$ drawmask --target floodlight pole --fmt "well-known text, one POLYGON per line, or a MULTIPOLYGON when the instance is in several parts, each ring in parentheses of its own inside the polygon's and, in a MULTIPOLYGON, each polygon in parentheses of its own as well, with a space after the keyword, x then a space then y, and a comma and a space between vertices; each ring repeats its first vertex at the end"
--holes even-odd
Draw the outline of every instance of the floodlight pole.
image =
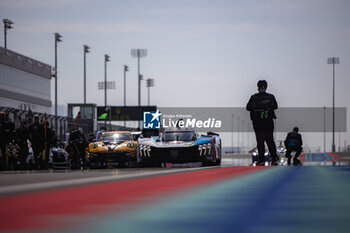
POLYGON ((146 81, 146 85, 148 89, 148 106, 150 106, 150 87, 153 87, 154 85, 154 79, 147 79, 146 81))
POLYGON ((150 86, 148 86, 148 106, 150 106, 150 86))
POLYGON ((240 119, 241 118, 237 117, 237 133, 238 131, 237 138, 237 146, 239 149, 240 141, 239 139, 240 135, 240 130, 239 132, 240 128, 240 119))
POLYGON ((250 139, 249 125, 249 124, 248 122, 247 125, 247 147, 249 151, 250 139))
POLYGON ((242 146, 244 149, 244 120, 242 120, 242 146))
POLYGON ((85 45, 83 46, 84 52, 84 104, 86 104, 86 54, 90 52, 89 49, 90 49, 89 46, 85 45))
POLYGON ((332 152, 335 152, 336 149, 335 144, 335 65, 333 61, 333 94, 332 113, 333 117, 331 118, 333 118, 332 127, 333 128, 332 131, 332 152))
POLYGON ((15 24, 10 20, 6 19, 3 19, 4 27, 4 48, 7 49, 7 31, 8 29, 12 29, 14 27, 11 25, 15 24))
POLYGON ((324 143, 323 141, 324 147, 324 153, 326 153, 326 106, 323 107, 324 111, 324 120, 323 118, 324 122, 324 143))
POLYGON ((234 146, 234 114, 231 114, 232 118, 232 130, 231 139, 232 153, 234 153, 234 148, 233 150, 234 146))
POLYGON ((141 106, 141 82, 142 78, 140 72, 140 51, 138 48, 137 52, 138 68, 138 106, 141 106))
MULTIPOLYGON (((129 67, 126 65, 124 65, 124 108, 126 105, 126 72, 130 71, 129 70, 129 67)), ((126 127, 126 122, 124 119, 124 127, 126 127)))
MULTIPOLYGON (((138 105, 140 108, 141 104, 141 85, 142 75, 140 73, 140 59, 141 57, 145 57, 147 54, 147 50, 145 49, 133 49, 131 50, 131 54, 133 57, 137 57, 138 67, 138 105)), ((139 120, 139 129, 140 127, 140 122, 139 120)))
POLYGON ((332 152, 334 153, 336 149, 335 146, 335 64, 339 64, 339 57, 330 57, 332 58, 328 58, 328 64, 332 64, 333 66, 333 94, 332 113, 333 117, 332 128, 332 152))
MULTIPOLYGON (((105 54, 104 57, 104 94, 105 110, 107 110, 107 62, 111 61, 108 59, 110 58, 109 55, 105 54)), ((108 110, 109 120, 110 118, 110 110, 108 110)), ((106 118, 105 120, 105 128, 106 126, 106 118)))
POLYGON ((105 57, 104 62, 104 97, 105 107, 107 107, 107 62, 111 61, 108 59, 110 59, 109 55, 105 54, 104 59, 105 57))
POLYGON ((63 37, 58 33, 53 34, 55 35, 55 127, 56 133, 58 132, 57 119, 57 107, 58 103, 57 94, 57 72, 57 44, 58 42, 62 42, 61 38, 63 37))
POLYGON ((124 106, 126 106, 126 72, 130 71, 129 70, 128 68, 130 68, 126 65, 124 65, 124 106))

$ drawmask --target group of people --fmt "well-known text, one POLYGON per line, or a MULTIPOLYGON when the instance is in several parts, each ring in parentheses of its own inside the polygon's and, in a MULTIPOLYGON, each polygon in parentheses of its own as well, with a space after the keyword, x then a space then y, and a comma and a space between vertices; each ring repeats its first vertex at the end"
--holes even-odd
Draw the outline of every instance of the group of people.
MULTIPOLYGON (((29 151, 28 146, 29 141, 32 147, 35 164, 34 168, 41 169, 47 167, 48 153, 49 149, 57 144, 57 139, 54 132, 49 126, 47 121, 45 125, 39 121, 39 116, 35 114, 34 120, 27 128, 25 122, 22 121, 19 127, 15 129, 15 124, 11 122, 5 112, 0 112, 0 170, 12 169, 19 164, 19 169, 28 169, 28 164, 26 161, 29 151), (17 150, 17 160, 10 156, 12 150, 17 150)), ((273 136, 274 128, 274 119, 276 119, 275 110, 279 107, 274 95, 266 92, 268 84, 264 79, 257 82, 258 92, 251 96, 245 108, 249 111, 256 137, 259 160, 257 165, 265 165, 265 142, 271 156, 271 165, 278 165, 278 159, 276 147, 273 136)), ((294 127, 292 132, 288 133, 284 143, 287 150, 286 155, 288 165, 291 165, 292 159, 291 153, 295 151, 293 162, 294 165, 299 165, 300 161, 298 158, 302 151, 302 139, 298 127, 294 127)), ((75 145, 80 144, 86 148, 85 138, 81 138, 82 133, 79 130, 71 132, 69 141, 76 142, 70 144, 75 145)), ((88 141, 90 142, 99 138, 106 129, 101 127, 101 130, 95 135, 91 134, 88 141)), ((81 147, 78 151, 82 151, 81 147)))
POLYGON ((54 131, 49 127, 49 123, 44 124, 39 121, 39 115, 34 115, 33 122, 21 121, 19 127, 15 128, 15 124, 10 120, 5 112, 0 112, 0 170, 10 170, 19 169, 21 170, 34 168, 35 169, 43 169, 47 167, 48 156, 50 148, 57 145, 57 139, 54 131), (32 149, 34 162, 32 165, 27 159, 29 152, 29 148, 30 144, 32 149))
MULTIPOLYGON (((246 108, 250 113, 250 117, 252 121, 256 137, 259 160, 256 165, 265 165, 265 156, 265 142, 267 145, 268 149, 271 156, 271 165, 274 166, 278 165, 278 159, 276 147, 273 136, 274 128, 274 119, 276 119, 275 111, 278 107, 278 105, 274 95, 266 92, 268 84, 267 84, 266 80, 260 80, 257 84, 258 89, 258 93, 251 96, 247 104, 246 108)), ((298 158, 302 151, 302 138, 299 132, 299 127, 294 127, 292 132, 288 133, 288 134, 284 142, 286 149, 287 164, 291 165, 292 158, 291 154, 294 150, 295 154, 293 160, 293 165, 300 165, 301 161, 298 158)))
MULTIPOLYGON (((58 147, 58 141, 55 132, 50 127, 49 122, 41 122, 39 115, 34 115, 33 120, 31 121, 21 120, 20 125, 16 128, 14 123, 9 118, 7 112, 0 112, 0 171, 8 170, 47 169, 51 150, 50 149, 54 147, 58 147)), ((84 165, 86 152, 88 144, 89 143, 94 141, 101 136, 103 132, 107 132, 105 127, 101 127, 97 134, 90 134, 88 140, 86 140, 83 133, 79 129, 75 128, 70 129, 66 136, 66 144, 63 149, 69 154, 72 169, 78 169, 81 165, 84 165)))

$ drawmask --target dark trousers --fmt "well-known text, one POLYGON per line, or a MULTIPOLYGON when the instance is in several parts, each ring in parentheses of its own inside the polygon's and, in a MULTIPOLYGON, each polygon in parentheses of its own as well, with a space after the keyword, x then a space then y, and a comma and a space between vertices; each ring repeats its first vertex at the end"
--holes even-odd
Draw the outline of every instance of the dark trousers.
POLYGON ((268 119, 270 120, 253 121, 253 127, 255 132, 259 157, 259 162, 264 162, 265 158, 264 156, 265 152, 265 141, 266 143, 268 148, 273 162, 277 160, 277 156, 276 147, 273 136, 274 127, 274 123, 272 119, 268 119))
POLYGON ((32 148, 34 156, 34 159, 37 167, 41 162, 42 160, 42 154, 44 147, 44 146, 41 142, 37 143, 39 142, 33 142, 32 144, 32 148))
POLYGON ((19 155, 20 165, 21 169, 23 169, 27 168, 26 159, 28 155, 29 152, 28 147, 27 141, 21 141, 23 142, 19 142, 20 149, 19 151, 19 155))
POLYGON ((301 153, 303 148, 301 147, 287 147, 286 156, 287 158, 291 158, 291 154, 294 150, 296 153, 294 157, 294 160, 298 159, 298 158, 301 153))
POLYGON ((3 170, 6 168, 6 151, 7 143, 5 143, 1 142, 0 145, 0 150, 1 154, 0 161, 0 169, 3 170))

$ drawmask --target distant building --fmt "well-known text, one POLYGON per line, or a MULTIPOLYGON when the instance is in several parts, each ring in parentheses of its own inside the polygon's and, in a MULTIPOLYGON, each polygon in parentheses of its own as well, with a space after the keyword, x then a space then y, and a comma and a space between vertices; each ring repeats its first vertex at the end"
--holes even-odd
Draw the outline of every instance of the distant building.
POLYGON ((51 66, 33 59, 4 48, 0 47, 0 107, 9 107, 22 110, 28 110, 30 109, 34 112, 51 113, 51 109, 52 103, 50 99, 51 97, 51 88, 50 84, 51 78, 51 66))

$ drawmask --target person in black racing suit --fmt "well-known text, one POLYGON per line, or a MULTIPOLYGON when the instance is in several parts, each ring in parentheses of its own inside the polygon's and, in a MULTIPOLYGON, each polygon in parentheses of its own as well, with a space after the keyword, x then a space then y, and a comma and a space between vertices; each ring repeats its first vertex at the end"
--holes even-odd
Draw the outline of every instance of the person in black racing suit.
POLYGON ((0 112, 0 170, 5 170, 6 168, 6 152, 8 141, 8 136, 9 126, 6 120, 6 116, 4 112, 0 112))
POLYGON ((25 125, 25 123, 22 119, 20 123, 20 125, 16 130, 16 143, 19 147, 19 153, 20 169, 23 170, 28 168, 27 165, 26 161, 29 151, 28 144, 29 136, 29 132, 25 125))
POLYGON ((9 120, 8 115, 4 112, 0 112, 0 170, 6 170, 7 166, 7 161, 6 157, 7 157, 6 153, 8 146, 8 144, 14 141, 15 130, 14 129, 14 124, 13 122, 9 120))
POLYGON ((87 144, 84 136, 79 129, 72 129, 72 130, 69 136, 69 143, 66 148, 67 153, 70 155, 72 169, 76 169, 83 168, 85 164, 85 151, 87 147, 87 144))
POLYGON ((45 134, 44 127, 39 121, 39 115, 35 115, 34 118, 34 122, 33 124, 29 126, 29 138, 32 145, 33 153, 34 154, 35 166, 36 169, 42 169, 44 168, 42 158, 42 154, 44 149, 45 141, 45 134))
POLYGON ((251 96, 246 108, 250 113, 250 117, 253 123, 253 128, 255 132, 257 143, 257 147, 259 156, 259 160, 257 165, 262 165, 266 162, 264 160, 265 146, 265 141, 267 145, 272 159, 271 165, 277 165, 277 158, 276 147, 273 136, 274 126, 274 120, 276 117, 274 110, 278 108, 277 102, 274 95, 270 94, 266 92, 267 86, 267 82, 264 80, 260 80, 257 84, 259 92, 251 96))
POLYGON ((303 143, 301 134, 299 133, 299 129, 298 127, 294 127, 292 132, 289 132, 284 142, 285 146, 287 150, 286 152, 287 164, 290 165, 291 165, 291 161, 292 155, 291 157, 291 152, 295 151, 296 153, 293 159, 293 165, 299 165, 302 163, 301 162, 298 158, 301 153, 303 148, 302 147, 303 143))

